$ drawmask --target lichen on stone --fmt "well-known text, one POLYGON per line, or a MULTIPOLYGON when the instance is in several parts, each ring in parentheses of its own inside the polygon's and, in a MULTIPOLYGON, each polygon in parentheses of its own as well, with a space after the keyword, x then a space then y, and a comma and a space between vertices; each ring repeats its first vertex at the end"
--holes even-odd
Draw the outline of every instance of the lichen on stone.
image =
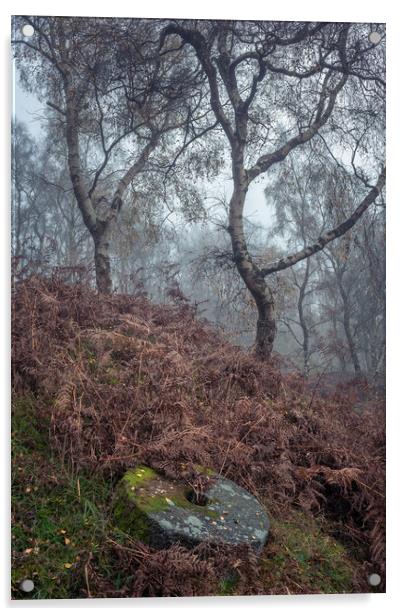
MULTIPOLYGON (((115 493, 114 506, 113 510, 116 524, 121 530, 142 541, 149 543, 151 538, 151 533, 156 530, 152 517, 153 513, 172 511, 176 508, 182 509, 189 513, 202 513, 209 518, 218 518, 217 512, 190 502, 186 497, 184 488, 160 477, 153 469, 145 466, 138 466, 127 471, 119 483, 115 493)), ((159 520, 158 524, 167 530, 173 529, 174 525, 168 520, 159 520)))
POLYGON ((156 547, 166 547, 178 541, 191 546, 205 540, 236 545, 244 543, 259 551, 266 542, 269 526, 267 515, 256 499, 231 481, 217 476, 213 483, 206 491, 204 502, 193 500, 192 492, 186 484, 165 478, 148 467, 140 466, 127 471, 118 485, 115 493, 114 514, 117 526, 131 536, 156 547))

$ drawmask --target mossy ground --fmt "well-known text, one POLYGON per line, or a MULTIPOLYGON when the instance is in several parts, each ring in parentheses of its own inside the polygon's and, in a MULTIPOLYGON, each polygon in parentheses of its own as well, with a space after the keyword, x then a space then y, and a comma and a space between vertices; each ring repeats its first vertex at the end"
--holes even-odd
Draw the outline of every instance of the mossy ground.
MULTIPOLYGON (((77 598, 86 595, 86 562, 96 560, 98 572, 112 583, 117 590, 126 582, 106 545, 111 538, 123 545, 129 537, 116 527, 112 486, 108 478, 84 473, 71 473, 59 460, 52 456, 48 440, 49 427, 44 413, 38 414, 38 409, 45 402, 29 397, 14 399, 12 417, 12 594, 14 599, 77 598), (34 580, 35 587, 32 593, 26 594, 19 590, 19 583, 26 578, 34 580)), ((329 536, 319 523, 309 516, 296 512, 294 516, 285 520, 272 519, 270 540, 261 556, 261 579, 265 594, 272 594, 274 589, 279 593, 343 593, 351 591, 354 564, 342 546, 329 536)), ((237 594, 237 586, 234 581, 218 582, 217 595, 237 594)), ((153 477, 152 471, 144 469, 129 477, 136 487, 153 477)), ((164 506, 159 501, 148 503, 151 507, 164 506)), ((192 503, 184 499, 184 506, 193 507, 192 503)))
POLYGON ((117 589, 121 583, 118 573, 109 559, 105 546, 106 539, 111 537, 124 542, 125 536, 110 524, 110 482, 103 478, 83 473, 75 474, 70 471, 51 455, 48 440, 48 425, 37 413, 38 403, 33 397, 14 399, 12 411, 12 517, 11 539, 12 549, 11 592, 14 599, 58 599, 85 596, 81 591, 85 586, 85 565, 89 558, 95 558, 103 574, 114 580, 117 589), (23 579, 32 579, 35 587, 32 593, 24 593, 18 588, 23 579))
POLYGON ((278 587, 283 583, 285 593, 297 594, 302 593, 348 593, 353 591, 353 583, 354 571, 357 564, 351 558, 344 547, 327 533, 326 528, 322 528, 319 522, 297 510, 292 517, 285 520, 271 519, 271 533, 269 542, 265 549, 262 567, 263 577, 263 583, 269 595, 272 586, 278 587))

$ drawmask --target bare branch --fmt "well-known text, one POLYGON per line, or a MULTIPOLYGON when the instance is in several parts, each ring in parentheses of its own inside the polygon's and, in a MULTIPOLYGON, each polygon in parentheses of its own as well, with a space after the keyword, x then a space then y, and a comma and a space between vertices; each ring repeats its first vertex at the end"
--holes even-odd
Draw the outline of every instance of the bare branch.
POLYGON ((55 104, 50 101, 47 101, 46 105, 55 110, 59 113, 64 116, 66 116, 66 111, 65 111, 55 104))
POLYGON ((265 276, 292 266, 304 259, 322 250, 330 242, 343 235, 351 228, 352 228, 380 193, 385 184, 386 174, 386 168, 383 168, 376 185, 371 190, 349 218, 335 228, 327 232, 317 239, 315 243, 292 255, 281 259, 270 266, 261 270, 261 274, 265 276))
POLYGON ((261 156, 253 167, 246 171, 249 185, 257 176, 266 171, 273 165, 280 162, 285 159, 292 150, 312 139, 327 122, 333 111, 338 94, 344 86, 348 77, 345 73, 334 89, 329 92, 327 86, 329 72, 324 80, 317 109, 315 120, 311 126, 297 135, 293 137, 281 147, 272 153, 261 156), (325 98, 328 97, 328 102, 325 109, 323 109, 325 98))

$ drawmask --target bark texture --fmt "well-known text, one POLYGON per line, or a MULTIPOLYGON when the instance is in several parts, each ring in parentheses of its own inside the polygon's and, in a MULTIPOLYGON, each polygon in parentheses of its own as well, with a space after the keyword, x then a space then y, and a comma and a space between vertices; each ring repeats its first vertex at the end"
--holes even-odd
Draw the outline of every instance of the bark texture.
POLYGON ((105 227, 100 229, 93 234, 94 244, 94 255, 96 279, 97 288, 100 293, 107 294, 112 294, 112 288, 111 262, 110 257, 110 241, 109 237, 110 233, 110 223, 105 227))

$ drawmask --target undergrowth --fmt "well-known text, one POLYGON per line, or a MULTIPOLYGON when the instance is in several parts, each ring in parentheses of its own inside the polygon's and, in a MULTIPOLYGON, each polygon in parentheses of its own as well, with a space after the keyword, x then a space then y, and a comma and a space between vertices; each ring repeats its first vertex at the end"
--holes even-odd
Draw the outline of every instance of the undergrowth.
POLYGON ((223 341, 208 325, 197 320, 192 308, 183 302, 176 306, 155 306, 143 297, 116 296, 102 297, 82 285, 69 286, 58 280, 33 277, 18 284, 13 293, 12 333, 13 415, 12 449, 13 453, 13 597, 22 598, 18 582, 27 577, 35 581, 35 598, 160 596, 345 592, 368 592, 367 574, 376 572, 385 578, 384 483, 384 417, 382 403, 370 395, 362 415, 352 412, 357 385, 323 399, 297 375, 281 375, 278 359, 266 364, 223 341), (251 491, 268 508, 272 526, 270 541, 259 558, 248 550, 201 545, 191 551, 179 546, 157 551, 131 539, 114 527, 111 504, 114 486, 125 470, 139 464, 148 465, 172 478, 179 478, 200 489, 200 466, 212 468, 251 491), (224 569, 237 570, 237 583, 217 582, 224 569))

